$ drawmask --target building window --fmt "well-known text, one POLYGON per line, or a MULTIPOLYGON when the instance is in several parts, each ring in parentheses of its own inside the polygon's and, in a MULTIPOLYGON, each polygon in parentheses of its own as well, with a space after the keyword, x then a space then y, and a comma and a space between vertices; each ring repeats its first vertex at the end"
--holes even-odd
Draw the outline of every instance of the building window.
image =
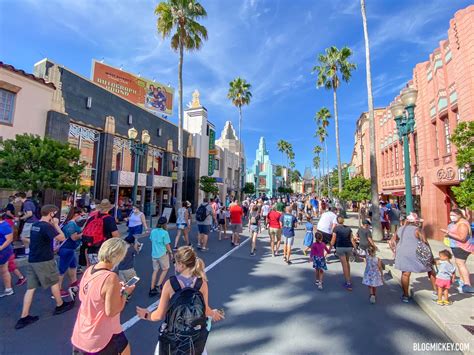
POLYGON ((215 169, 213 170, 218 171, 220 170, 220 160, 218 159, 214 159, 214 165, 215 169))
POLYGON ((432 124, 434 125, 435 144, 436 152, 436 157, 439 158, 439 149, 438 132, 438 128, 436 123, 432 124))
POLYGON ((446 154, 451 154, 451 148, 450 135, 449 120, 447 117, 443 120, 444 126, 444 132, 445 140, 446 154))
POLYGON ((209 125, 207 125, 206 130, 206 135, 209 136, 209 133, 210 129, 209 125))
POLYGON ((15 96, 16 94, 6 90, 0 89, 0 123, 9 124, 9 125, 13 123, 13 112, 14 108, 15 96))
POLYGON ((147 150, 146 173, 151 174, 153 170, 153 175, 163 175, 162 169, 163 161, 163 153, 157 149, 151 148, 147 150))

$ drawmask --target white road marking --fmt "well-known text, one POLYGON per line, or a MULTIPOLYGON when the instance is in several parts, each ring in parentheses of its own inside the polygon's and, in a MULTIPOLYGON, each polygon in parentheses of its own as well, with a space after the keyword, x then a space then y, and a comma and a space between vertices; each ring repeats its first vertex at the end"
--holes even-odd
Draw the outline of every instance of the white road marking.
MULTIPOLYGON (((247 238, 236 247, 233 248, 223 255, 221 257, 210 264, 205 268, 205 271, 208 272, 218 264, 224 260, 237 250, 240 248, 250 240, 250 238, 247 238)), ((135 325, 140 319, 136 314, 135 316, 130 319, 124 323, 122 325, 123 331, 125 331, 135 325)), ((159 303, 159 299, 151 304, 147 307, 147 310, 151 312, 157 308, 159 303)))

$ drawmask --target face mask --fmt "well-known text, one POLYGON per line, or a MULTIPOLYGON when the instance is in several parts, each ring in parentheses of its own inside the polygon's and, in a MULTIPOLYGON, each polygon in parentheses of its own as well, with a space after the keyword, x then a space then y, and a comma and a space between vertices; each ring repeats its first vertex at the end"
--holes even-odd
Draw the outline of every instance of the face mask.
POLYGON ((453 222, 457 222, 459 218, 456 216, 450 216, 450 220, 453 222))
POLYGON ((91 209, 95 209, 96 207, 96 205, 95 204, 91 204, 90 207, 91 209))

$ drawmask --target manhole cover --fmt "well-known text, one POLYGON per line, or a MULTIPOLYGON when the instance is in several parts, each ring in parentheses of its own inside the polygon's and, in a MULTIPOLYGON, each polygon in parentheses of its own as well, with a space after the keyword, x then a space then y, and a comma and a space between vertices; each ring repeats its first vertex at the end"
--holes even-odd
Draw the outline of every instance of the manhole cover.
POLYGON ((471 335, 474 335, 474 326, 470 325, 462 325, 463 327, 471 333, 471 335))

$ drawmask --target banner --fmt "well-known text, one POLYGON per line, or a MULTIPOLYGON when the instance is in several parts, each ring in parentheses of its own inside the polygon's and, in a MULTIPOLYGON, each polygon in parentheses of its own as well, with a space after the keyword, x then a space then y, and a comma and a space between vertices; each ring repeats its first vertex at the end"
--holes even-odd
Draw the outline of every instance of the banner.
POLYGON ((92 72, 92 81, 107 90, 130 102, 154 113, 163 114, 167 116, 171 116, 173 103, 174 89, 163 84, 139 77, 132 74, 94 60, 93 59, 92 72))

